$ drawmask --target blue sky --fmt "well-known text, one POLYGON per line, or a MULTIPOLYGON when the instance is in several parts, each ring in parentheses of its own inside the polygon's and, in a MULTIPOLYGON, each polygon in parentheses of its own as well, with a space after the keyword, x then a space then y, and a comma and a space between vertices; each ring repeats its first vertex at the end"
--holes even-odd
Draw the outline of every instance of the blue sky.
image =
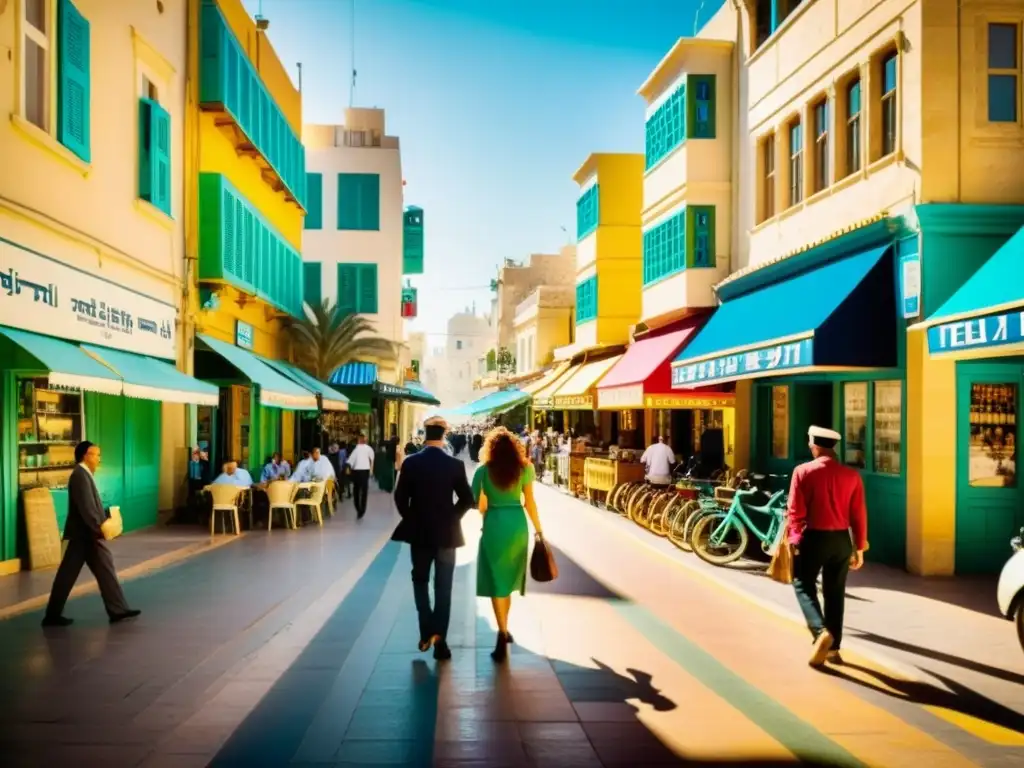
MULTIPOLYGON (((487 0, 355 0, 356 105, 386 108, 388 132, 401 138, 406 203, 425 209, 426 274, 413 279, 419 290, 419 315, 411 328, 428 332, 431 346, 441 345, 448 316, 474 303, 481 312, 490 304, 488 285, 501 261, 559 249, 574 234, 577 187, 570 177, 593 151, 643 152, 643 101, 635 91, 678 37, 692 35, 697 8, 704 23, 723 0, 487 0)), ((340 122, 349 98, 353 0, 262 0, 262 12, 270 21, 269 37, 294 79, 297 62, 302 61, 305 122, 340 122)), ((250 13, 258 12, 261 0, 243 0, 250 13)))

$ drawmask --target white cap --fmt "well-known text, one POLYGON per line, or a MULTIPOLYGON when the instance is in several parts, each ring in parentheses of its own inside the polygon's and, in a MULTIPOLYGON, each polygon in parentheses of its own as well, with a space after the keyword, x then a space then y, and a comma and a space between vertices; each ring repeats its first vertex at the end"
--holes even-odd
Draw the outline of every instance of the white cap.
POLYGON ((831 440, 838 442, 841 441, 842 437, 840 433, 834 430, 813 425, 808 428, 808 435, 810 439, 821 438, 831 440))

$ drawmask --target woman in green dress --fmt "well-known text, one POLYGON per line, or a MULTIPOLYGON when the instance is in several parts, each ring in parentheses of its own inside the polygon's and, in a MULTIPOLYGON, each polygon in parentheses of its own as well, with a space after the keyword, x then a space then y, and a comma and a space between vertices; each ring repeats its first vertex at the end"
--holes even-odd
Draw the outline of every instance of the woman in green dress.
POLYGON ((477 596, 490 598, 498 626, 497 642, 491 658, 502 662, 507 656, 507 645, 513 641, 507 629, 512 592, 525 593, 529 544, 529 533, 526 518, 528 514, 538 538, 543 536, 533 492, 535 473, 521 442, 505 428, 499 427, 488 433, 481 452, 481 463, 474 475, 472 486, 473 494, 483 518, 483 527, 477 559, 477 596))

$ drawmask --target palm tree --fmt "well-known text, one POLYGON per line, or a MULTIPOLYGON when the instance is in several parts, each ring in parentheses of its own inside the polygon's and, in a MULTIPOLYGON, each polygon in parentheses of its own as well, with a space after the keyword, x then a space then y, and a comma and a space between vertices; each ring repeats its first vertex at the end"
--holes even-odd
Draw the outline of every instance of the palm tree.
POLYGON ((320 305, 310 305, 304 317, 288 319, 286 327, 293 344, 296 365, 317 379, 326 382, 336 370, 347 363, 368 358, 393 361, 398 357, 395 343, 375 335, 375 327, 371 321, 361 315, 348 313, 325 298, 320 305))

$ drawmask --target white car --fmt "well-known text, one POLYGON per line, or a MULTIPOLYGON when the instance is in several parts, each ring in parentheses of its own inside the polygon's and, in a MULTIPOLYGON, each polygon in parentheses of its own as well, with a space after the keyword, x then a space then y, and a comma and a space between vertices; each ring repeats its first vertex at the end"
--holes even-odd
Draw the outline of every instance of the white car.
POLYGON ((997 599, 1001 613, 1007 618, 1015 622, 1020 643, 1024 649, 1024 542, 1024 527, 1018 536, 1011 540, 1011 544, 1014 554, 1004 566, 999 579, 997 590, 997 599))

